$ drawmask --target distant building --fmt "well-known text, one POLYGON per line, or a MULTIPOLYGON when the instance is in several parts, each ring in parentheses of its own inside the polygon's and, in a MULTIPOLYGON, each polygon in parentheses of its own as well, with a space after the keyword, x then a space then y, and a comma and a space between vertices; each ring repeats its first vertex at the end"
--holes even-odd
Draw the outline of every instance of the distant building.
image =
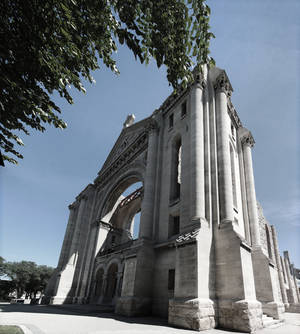
POLYGON ((70 206, 70 216, 57 268, 47 288, 45 301, 53 304, 72 303, 88 303, 111 305, 116 313, 130 316, 151 314, 168 318, 171 325, 198 330, 210 329, 217 326, 248 332, 261 328, 271 318, 280 320, 285 309, 299 303, 299 295, 287 253, 281 259, 278 249, 275 228, 266 221, 261 207, 256 200, 251 150, 255 142, 250 131, 244 127, 231 101, 232 87, 225 71, 218 68, 208 69, 204 66, 203 73, 195 73, 194 83, 167 98, 160 108, 149 117, 135 124, 133 115, 129 116, 118 139, 95 180, 84 189, 70 206), (137 239, 135 222, 140 214, 140 225, 137 239), (133 191, 129 194, 122 195, 129 186, 133 191))

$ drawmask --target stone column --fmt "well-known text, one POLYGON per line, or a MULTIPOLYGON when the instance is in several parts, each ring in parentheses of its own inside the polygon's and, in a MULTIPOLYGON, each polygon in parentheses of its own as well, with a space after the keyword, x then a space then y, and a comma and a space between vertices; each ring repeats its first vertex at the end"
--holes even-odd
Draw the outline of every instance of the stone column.
POLYGON ((67 264, 68 262, 68 257, 70 250, 71 242, 74 230, 75 224, 75 204, 72 204, 68 206, 69 210, 70 210, 68 222, 62 247, 58 264, 58 269, 62 271, 63 266, 67 264))
POLYGON ((157 156, 158 133, 158 129, 157 124, 155 120, 151 120, 151 121, 148 125, 148 139, 147 162, 146 173, 145 177, 144 186, 144 196, 142 201, 141 216, 141 221, 139 237, 142 238, 152 239, 153 224, 153 220, 155 188, 157 156))
POLYGON ((275 258, 277 267, 279 281, 282 299, 283 303, 284 303, 285 307, 288 307, 288 300, 286 290, 284 283, 284 279, 282 269, 280 257, 278 243, 277 238, 276 231, 274 226, 271 226, 273 241, 275 254, 275 258))
POLYGON ((204 117, 203 112, 203 91, 205 87, 205 82, 203 76, 199 74, 197 78, 191 93, 191 175, 191 217, 193 222, 201 222, 201 220, 205 220, 205 185, 204 162, 204 126, 203 121, 204 117))
POLYGON ((230 122, 227 110, 228 110, 227 101, 231 95, 232 89, 230 84, 224 72, 217 79, 215 84, 216 98, 217 133, 218 166, 219 172, 219 182, 220 204, 220 224, 233 222, 233 200, 232 187, 231 164, 230 149, 229 144, 230 122))
POLYGON ((250 223, 250 229, 252 241, 252 246, 256 247, 261 245, 260 239, 259 224, 257 208, 257 204, 255 188, 253 169, 251 148, 253 147, 255 142, 250 131, 247 131, 241 139, 243 155, 244 162, 245 180, 246 186, 247 202, 248 212, 250 223))

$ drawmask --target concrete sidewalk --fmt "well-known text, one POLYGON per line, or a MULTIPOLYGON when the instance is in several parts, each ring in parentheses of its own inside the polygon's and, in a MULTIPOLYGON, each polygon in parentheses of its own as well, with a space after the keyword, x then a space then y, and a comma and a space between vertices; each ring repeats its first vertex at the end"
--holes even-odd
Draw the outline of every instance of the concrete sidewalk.
MULTIPOLYGON (((55 306, 33 305, 0 304, 0 324, 10 324, 21 325, 26 332, 25 334, 106 334, 114 333, 133 334, 143 333, 144 334, 170 334, 174 333, 183 334, 194 334, 194 331, 169 327, 165 319, 150 317, 129 318, 116 315, 113 313, 107 313, 110 309, 104 309, 91 305, 73 305, 55 306)), ((257 334, 300 334, 300 314, 285 313, 285 324, 276 328, 266 328, 257 332, 257 334)), ((206 334, 227 334, 231 333, 240 334, 236 332, 215 329, 202 332, 206 334)))

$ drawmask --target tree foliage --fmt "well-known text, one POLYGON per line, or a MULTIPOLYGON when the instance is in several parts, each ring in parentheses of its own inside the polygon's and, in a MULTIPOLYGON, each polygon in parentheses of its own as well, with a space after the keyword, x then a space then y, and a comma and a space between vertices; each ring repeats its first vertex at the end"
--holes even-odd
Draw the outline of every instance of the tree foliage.
POLYGON ((24 292, 28 295, 32 296, 33 295, 35 296, 38 291, 42 292, 45 290, 47 283, 50 278, 52 274, 54 269, 50 267, 43 265, 37 265, 36 263, 29 261, 22 261, 20 262, 4 262, 2 268, 3 266, 3 272, 11 281, 17 292, 17 296, 20 297, 22 296, 24 292))
POLYGON ((113 54, 117 51, 118 43, 126 45, 141 63, 148 63, 151 58, 155 59, 158 67, 165 65, 167 69, 167 79, 175 89, 181 81, 185 83, 192 79, 191 70, 194 66, 213 61, 209 56, 209 42, 213 35, 209 30, 209 20, 210 10, 205 0, 46 0, 42 1, 2 0, 0 4, 0 119, 0 144, 5 153, 3 158, 13 163, 18 163, 10 154, 18 158, 23 156, 15 149, 14 144, 24 145, 19 136, 19 131, 29 135, 28 128, 45 131, 45 123, 51 124, 58 128, 65 128, 66 124, 59 116, 61 110, 53 101, 51 94, 56 91, 72 105, 73 100, 67 87, 74 86, 79 90, 85 92, 81 79, 94 82, 91 72, 104 65, 111 69, 114 73, 119 73, 113 54))

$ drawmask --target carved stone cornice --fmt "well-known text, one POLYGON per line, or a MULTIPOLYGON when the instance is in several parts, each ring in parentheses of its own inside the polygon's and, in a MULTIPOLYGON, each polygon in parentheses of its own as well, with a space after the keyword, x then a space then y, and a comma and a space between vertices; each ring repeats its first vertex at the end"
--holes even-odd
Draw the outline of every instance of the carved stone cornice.
POLYGON ((232 95, 233 89, 229 80, 225 72, 223 72, 217 77, 214 87, 217 93, 218 92, 223 92, 229 97, 232 95))
POLYGON ((241 139, 241 143, 243 146, 246 145, 250 147, 253 147, 255 143, 255 141, 250 131, 248 131, 241 139))
POLYGON ((148 123, 146 124, 145 129, 146 133, 149 134, 154 133, 159 131, 159 127, 157 121, 153 119, 150 119, 148 123))
POLYGON ((242 127, 242 123, 234 107, 230 98, 228 98, 227 106, 228 108, 227 110, 232 122, 235 124, 236 128, 242 127))

